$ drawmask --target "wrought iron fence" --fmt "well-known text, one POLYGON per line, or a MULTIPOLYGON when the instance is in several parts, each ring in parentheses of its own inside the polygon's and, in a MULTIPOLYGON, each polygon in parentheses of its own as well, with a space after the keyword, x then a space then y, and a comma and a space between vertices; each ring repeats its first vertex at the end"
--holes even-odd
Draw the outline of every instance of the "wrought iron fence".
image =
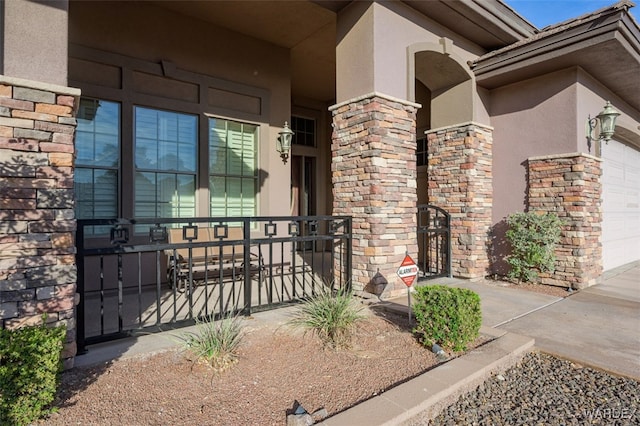
POLYGON ((417 218, 418 226, 417 231, 419 256, 418 254, 419 279, 425 279, 448 276, 451 277, 451 255, 450 232, 450 215, 444 210, 438 207, 431 205, 419 205, 417 218))
POLYGON ((249 315, 254 311, 271 309, 313 295, 326 288, 349 288, 351 280, 351 218, 344 216, 302 216, 296 217, 141 219, 79 220, 76 236, 79 303, 77 331, 79 351, 83 351, 86 345, 148 331, 190 324, 197 318, 235 314, 249 315))

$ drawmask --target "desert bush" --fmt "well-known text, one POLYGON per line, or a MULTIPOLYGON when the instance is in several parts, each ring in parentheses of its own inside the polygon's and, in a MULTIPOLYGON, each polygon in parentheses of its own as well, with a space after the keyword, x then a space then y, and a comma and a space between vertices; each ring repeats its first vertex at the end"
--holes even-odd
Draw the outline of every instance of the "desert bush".
POLYGON ((39 326, 31 326, 13 330, 5 329, 0 329, 0 424, 15 425, 28 425, 51 411, 49 405, 53 402, 59 381, 59 374, 62 368, 61 355, 66 334, 66 328, 62 326, 52 328, 45 326, 43 319, 43 324, 39 326))
POLYGON ((416 287, 412 308, 416 321, 416 326, 413 331, 417 334, 422 344, 429 347, 436 343, 446 349, 451 349, 457 352, 466 350, 467 344, 473 341, 478 337, 482 319, 479 295, 470 290, 439 285, 416 287))
POLYGON ((544 213, 528 212, 508 215, 507 224, 509 228, 506 233, 506 237, 511 246, 511 252, 507 257, 507 261, 511 267, 509 278, 519 281, 532 282, 538 277, 538 272, 553 272, 555 268, 555 248, 560 239, 563 223, 555 213, 544 213))
POLYGON ((289 322, 292 326, 310 331, 319 337, 324 344, 335 349, 346 348, 350 346, 353 329, 356 323, 364 318, 362 307, 356 303, 351 292, 346 290, 338 290, 334 292, 330 290, 323 290, 316 295, 305 299, 289 322))
POLYGON ((201 360, 205 361, 219 373, 227 369, 237 361, 237 351, 243 340, 245 334, 243 328, 240 318, 236 316, 229 315, 217 321, 212 316, 196 320, 196 332, 186 332, 182 338, 183 344, 187 350, 191 352, 201 360))

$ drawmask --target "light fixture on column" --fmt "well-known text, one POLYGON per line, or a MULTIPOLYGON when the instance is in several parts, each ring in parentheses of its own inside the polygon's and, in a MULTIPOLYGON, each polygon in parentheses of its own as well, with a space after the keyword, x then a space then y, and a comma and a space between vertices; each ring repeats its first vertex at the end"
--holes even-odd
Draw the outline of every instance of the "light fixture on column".
POLYGON ((285 120, 283 130, 279 132, 279 136, 277 140, 277 146, 276 148, 284 162, 286 164, 289 154, 291 147, 292 139, 294 132, 289 128, 288 124, 285 120))
POLYGON ((595 118, 588 117, 586 129, 587 136, 587 142, 589 150, 591 150, 592 142, 595 139, 603 141, 607 144, 612 137, 615 131, 615 126, 616 118, 621 114, 612 107, 611 103, 607 101, 603 111, 598 114, 595 118), (596 139, 593 134, 598 121, 600 125, 600 133, 596 139))

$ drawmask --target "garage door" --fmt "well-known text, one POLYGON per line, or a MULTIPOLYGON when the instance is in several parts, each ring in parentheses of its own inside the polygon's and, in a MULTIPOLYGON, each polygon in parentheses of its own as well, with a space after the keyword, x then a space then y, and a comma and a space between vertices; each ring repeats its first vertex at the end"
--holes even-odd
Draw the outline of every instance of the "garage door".
POLYGON ((602 234, 603 266, 605 271, 640 259, 640 150, 627 144, 613 140, 602 146, 603 170, 602 182, 603 186, 603 221, 602 234))

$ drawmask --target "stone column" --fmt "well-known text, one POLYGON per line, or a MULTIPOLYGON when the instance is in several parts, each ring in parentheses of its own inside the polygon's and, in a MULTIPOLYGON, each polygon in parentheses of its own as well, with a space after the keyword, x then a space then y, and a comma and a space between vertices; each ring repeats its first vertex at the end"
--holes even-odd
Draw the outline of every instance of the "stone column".
POLYGON ((416 163, 415 120, 419 105, 373 93, 336 105, 330 109, 333 114, 332 157, 333 215, 351 215, 353 219, 353 288, 379 294, 384 293, 384 297, 400 294, 407 286, 397 277, 396 272, 407 252, 416 259, 417 253, 416 216, 416 163))
POLYGON ((76 277, 74 234, 76 226, 74 211, 74 142, 76 105, 80 94, 80 90, 0 76, 0 320, 2 327, 17 328, 40 323, 44 313, 48 324, 67 326, 67 336, 63 356, 67 368, 72 367, 76 349, 74 309, 76 304, 76 277))
POLYGON ((602 272, 602 249, 600 241, 601 237, 602 221, 601 199, 602 195, 601 174, 601 159, 582 153, 569 154, 528 158, 528 211, 554 212, 565 222, 560 243, 556 250, 556 269, 554 274, 541 274, 541 283, 580 289, 596 284, 602 272))
POLYGON ((492 128, 474 123, 467 123, 449 127, 431 130, 426 132, 428 144, 428 202, 443 209, 451 215, 452 275, 470 279, 480 279, 489 273, 489 231, 491 226, 493 197, 492 180, 492 128))

